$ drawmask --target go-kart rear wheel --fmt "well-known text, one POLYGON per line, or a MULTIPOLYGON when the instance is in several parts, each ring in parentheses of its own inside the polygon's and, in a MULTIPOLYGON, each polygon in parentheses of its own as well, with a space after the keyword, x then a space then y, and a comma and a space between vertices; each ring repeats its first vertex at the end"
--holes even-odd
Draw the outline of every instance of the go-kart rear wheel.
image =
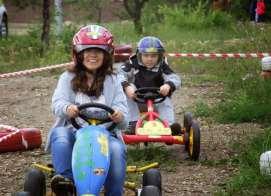
MULTIPOLYGON (((190 137, 189 136, 190 129, 192 124, 193 118, 193 116, 191 112, 186 112, 184 115, 184 132, 185 136, 187 136, 186 138, 190 137)), ((185 150, 188 151, 189 149, 189 141, 187 138, 185 141, 185 150)))
POLYGON ((199 159, 200 151, 200 129, 198 123, 196 121, 192 121, 192 124, 189 131, 188 140, 189 145, 188 146, 188 153, 191 160, 196 161, 199 159))
POLYGON ((149 185, 148 186, 144 186, 141 191, 140 196, 161 196, 161 194, 159 188, 157 186, 149 185))
POLYGON ((46 194, 46 181, 45 176, 43 172, 37 169, 35 169, 33 168, 28 171, 25 177, 24 187, 24 191, 29 193, 30 196, 45 196, 46 194))
POLYGON ((23 191, 21 192, 17 192, 12 195, 14 196, 30 196, 32 195, 28 192, 23 191))
POLYGON ((151 168, 153 169, 148 169, 148 170, 144 172, 143 177, 143 181, 142 185, 143 187, 151 185, 154 186, 156 186, 159 190, 161 193, 162 188, 161 175, 159 171, 160 170, 155 169, 151 168))
POLYGON ((0 24, 0 38, 7 38, 8 36, 8 19, 6 15, 4 14, 2 21, 2 24, 0 24))

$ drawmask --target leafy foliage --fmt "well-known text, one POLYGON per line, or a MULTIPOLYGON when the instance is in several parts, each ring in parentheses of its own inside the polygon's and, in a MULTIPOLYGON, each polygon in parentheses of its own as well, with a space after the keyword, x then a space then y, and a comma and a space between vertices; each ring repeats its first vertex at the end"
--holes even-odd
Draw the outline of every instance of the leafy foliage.
POLYGON ((74 29, 71 27, 67 27, 65 28, 60 41, 57 41, 55 37, 51 36, 51 42, 50 49, 42 53, 43 46, 40 40, 41 29, 39 25, 30 29, 27 35, 16 37, 11 37, 7 39, 0 40, 0 63, 1 61, 0 73, 22 70, 37 67, 43 66, 47 64, 58 63, 66 62, 70 60, 70 53, 71 49, 69 44, 73 34, 74 34, 74 29))
POLYGON ((246 195, 244 194, 253 195, 265 195, 270 192, 271 178, 267 176, 260 175, 259 164, 259 158, 261 154, 266 151, 271 149, 271 129, 268 129, 264 134, 260 134, 244 145, 239 145, 234 148, 238 151, 239 156, 235 158, 234 162, 238 163, 240 167, 238 174, 228 181, 228 183, 224 186, 219 195, 246 195))
POLYGON ((206 10, 206 4, 202 4, 201 1, 195 7, 189 6, 185 8, 175 6, 177 7, 172 8, 165 6, 160 8, 159 12, 164 16, 164 23, 169 26, 175 26, 179 28, 188 28, 197 29, 204 28, 217 27, 221 26, 228 27, 232 24, 233 21, 230 16, 223 12, 213 11, 206 10))

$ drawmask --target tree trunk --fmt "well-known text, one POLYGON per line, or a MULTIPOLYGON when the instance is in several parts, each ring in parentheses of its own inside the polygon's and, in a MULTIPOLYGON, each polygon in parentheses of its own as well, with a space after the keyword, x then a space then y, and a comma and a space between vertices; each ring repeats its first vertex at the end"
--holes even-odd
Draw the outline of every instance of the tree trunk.
POLYGON ((63 1, 61 0, 56 0, 54 1, 55 5, 55 14, 56 30, 56 36, 58 37, 62 34, 63 30, 63 1))
POLYGON ((97 11, 98 13, 97 21, 99 25, 102 21, 102 8, 103 7, 99 6, 97 11))
POLYGON ((214 10, 218 10, 225 11, 229 9, 230 5, 230 0, 213 0, 213 8, 214 10))
POLYGON ((123 0, 123 3, 126 10, 129 15, 132 19, 134 24, 135 30, 138 34, 142 34, 143 32, 143 28, 141 22, 142 8, 143 10, 144 4, 149 0, 134 0, 133 3, 129 2, 129 0, 123 0))
POLYGON ((143 33, 143 29, 140 19, 134 19, 133 21, 135 29, 135 30, 138 34, 142 34, 143 33))
POLYGON ((50 24, 50 0, 43 0, 43 26, 42 31, 41 40, 44 46, 47 47, 49 46, 49 40, 50 24))

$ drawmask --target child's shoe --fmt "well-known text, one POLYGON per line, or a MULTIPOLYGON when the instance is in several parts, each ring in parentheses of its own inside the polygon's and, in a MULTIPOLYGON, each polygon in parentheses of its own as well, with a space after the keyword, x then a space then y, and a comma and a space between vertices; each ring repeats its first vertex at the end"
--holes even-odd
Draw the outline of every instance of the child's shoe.
POLYGON ((171 131, 173 136, 174 135, 181 135, 182 133, 182 129, 180 124, 178 123, 174 123, 170 125, 171 131))

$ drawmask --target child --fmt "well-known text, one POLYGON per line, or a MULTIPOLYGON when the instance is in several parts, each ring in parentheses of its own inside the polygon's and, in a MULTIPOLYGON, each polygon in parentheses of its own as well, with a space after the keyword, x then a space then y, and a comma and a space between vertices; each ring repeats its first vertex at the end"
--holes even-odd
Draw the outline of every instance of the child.
POLYGON ((137 88, 148 87, 156 87, 160 88, 160 94, 167 97, 164 101, 160 103, 155 105, 161 118, 169 121, 173 134, 179 134, 181 129, 180 124, 174 123, 174 112, 172 103, 170 98, 173 92, 180 86, 181 82, 179 76, 172 71, 168 64, 164 55, 165 50, 163 45, 161 41, 156 37, 151 36, 147 36, 142 38, 139 42, 137 48, 136 54, 130 57, 130 60, 119 69, 119 74, 122 82, 122 86, 127 96, 127 100, 129 109, 129 121, 132 128, 132 133, 136 122, 139 118, 139 110, 138 106, 134 100, 135 96, 135 92, 137 88))
POLYGON ((250 19, 251 21, 255 21, 256 12, 256 8, 257 0, 251 0, 250 2, 249 11, 250 15, 250 19))
MULTIPOLYGON (((103 27, 96 25, 90 25, 80 29, 73 38, 73 58, 75 63, 74 67, 65 72, 61 75, 52 98, 52 106, 53 112, 56 117, 56 121, 48 137, 48 147, 51 151, 53 164, 56 174, 52 180, 52 188, 56 195, 63 194, 58 185, 64 182, 72 182, 73 178, 71 165, 72 151, 75 140, 76 129, 72 127, 69 119, 77 117, 79 112, 77 105, 92 102, 97 102, 102 103, 114 109, 114 113, 110 117, 112 121, 118 124, 117 129, 124 129, 127 124, 127 105, 126 98, 122 90, 121 85, 117 77, 113 72, 112 66, 114 49, 113 44, 113 37, 111 33, 103 27)), ((106 179, 105 185, 105 195, 116 196, 121 196, 123 193, 123 188, 126 171, 126 149, 119 132, 115 128, 115 134, 111 134, 109 139, 110 157, 110 165, 109 172, 106 179)), ((71 191, 67 186, 64 191, 71 191)))
POLYGON ((263 18, 265 13, 265 4, 264 0, 258 0, 256 6, 256 10, 255 21, 256 23, 261 22, 263 22, 263 18))
POLYGON ((267 79, 271 79, 271 57, 269 56, 270 57, 266 57, 262 58, 261 63, 262 70, 261 73, 262 78, 267 79))

